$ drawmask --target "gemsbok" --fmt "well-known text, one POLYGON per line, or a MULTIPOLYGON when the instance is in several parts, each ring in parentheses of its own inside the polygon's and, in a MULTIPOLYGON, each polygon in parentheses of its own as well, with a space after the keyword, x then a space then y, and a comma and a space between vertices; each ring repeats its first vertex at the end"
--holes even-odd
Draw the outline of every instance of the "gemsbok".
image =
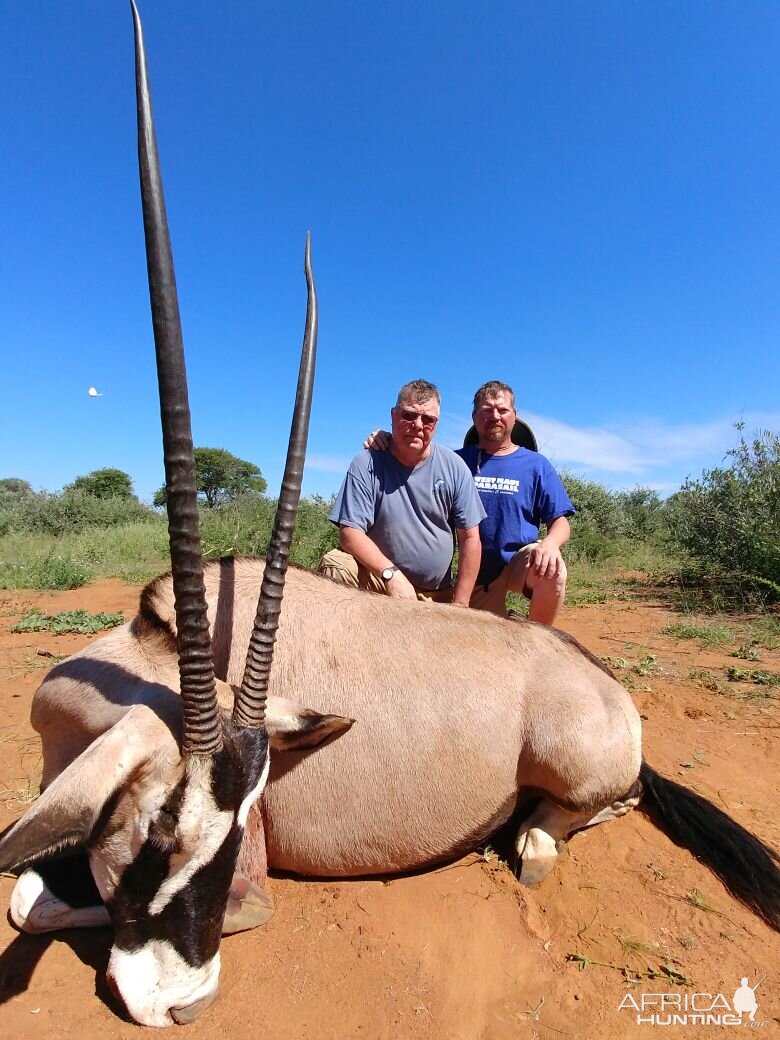
POLYGON ((553 629, 444 605, 424 606, 348 589, 286 564, 302 475, 316 342, 317 306, 307 242, 308 307, 300 378, 283 487, 268 557, 201 562, 188 406, 175 285, 153 131, 140 23, 134 7, 142 196, 162 413, 173 572, 147 585, 136 617, 52 669, 34 696, 31 722, 41 735, 44 761, 41 797, 0 841, 0 869, 22 871, 11 898, 11 919, 27 932, 110 923, 115 933, 107 974, 135 1020, 151 1026, 193 1021, 218 993, 220 934, 261 924, 271 913, 263 887, 267 866, 309 875, 341 877, 404 871, 446 861, 472 849, 506 823, 515 828, 516 874, 527 885, 543 881, 570 834, 639 808, 718 875, 732 894, 780 931, 780 856, 705 799, 658 774, 642 760, 640 719, 628 693, 604 665, 568 636, 553 629), (92 892, 78 900, 61 894, 62 874, 71 881, 87 862, 92 892))

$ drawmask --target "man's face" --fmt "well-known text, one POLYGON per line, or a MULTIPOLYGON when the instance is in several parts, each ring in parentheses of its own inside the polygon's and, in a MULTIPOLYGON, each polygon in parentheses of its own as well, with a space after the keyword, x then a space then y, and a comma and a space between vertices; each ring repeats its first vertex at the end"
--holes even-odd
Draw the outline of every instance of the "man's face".
POLYGON ((397 405, 391 409, 392 435, 395 443, 407 450, 417 452, 427 448, 433 437, 440 414, 440 406, 435 397, 421 403, 404 399, 397 405))
POLYGON ((483 398, 473 415, 474 422, 481 444, 485 443, 490 446, 497 448, 511 444, 511 435, 517 415, 510 398, 505 391, 500 391, 493 395, 483 398))

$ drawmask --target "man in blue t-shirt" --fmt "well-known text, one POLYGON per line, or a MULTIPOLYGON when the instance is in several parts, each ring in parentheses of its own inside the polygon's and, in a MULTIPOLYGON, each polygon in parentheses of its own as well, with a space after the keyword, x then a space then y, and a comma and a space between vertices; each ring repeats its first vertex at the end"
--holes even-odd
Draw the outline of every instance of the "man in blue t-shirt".
POLYGON ((353 459, 328 519, 339 526, 340 548, 323 556, 319 571, 340 582, 408 600, 431 599, 468 607, 481 558, 479 523, 486 516, 467 466, 451 450, 431 443, 440 412, 439 390, 428 381, 418 380, 403 386, 391 411, 392 440, 388 451, 365 450, 353 459), (458 539, 459 561, 457 581, 452 586, 453 529, 458 539))
POLYGON ((493 380, 479 388, 475 395, 472 416, 479 440, 477 444, 457 451, 468 465, 487 515, 480 527, 482 562, 470 606, 506 616, 506 595, 510 590, 529 597, 529 619, 549 625, 553 624, 566 595, 566 569, 560 550, 570 536, 569 518, 575 510, 555 469, 545 457, 536 452, 514 445, 511 434, 517 418, 514 393, 507 384, 493 380), (546 537, 539 542, 539 524, 546 524, 546 537))
MULTIPOLYGON (((556 471, 548 460, 537 452, 515 445, 511 437, 517 418, 514 393, 508 384, 491 380, 476 391, 472 415, 479 443, 456 451, 470 469, 486 515, 480 526, 482 560, 469 606, 507 617, 506 596, 509 591, 520 593, 529 599, 529 619, 548 625, 553 624, 565 597, 567 572, 560 550, 571 534, 568 518, 575 510, 556 471), (548 528, 545 538, 539 541, 539 528, 542 523, 548 528)), ((384 430, 372 433, 365 444, 379 451, 391 446, 393 441, 384 430)))

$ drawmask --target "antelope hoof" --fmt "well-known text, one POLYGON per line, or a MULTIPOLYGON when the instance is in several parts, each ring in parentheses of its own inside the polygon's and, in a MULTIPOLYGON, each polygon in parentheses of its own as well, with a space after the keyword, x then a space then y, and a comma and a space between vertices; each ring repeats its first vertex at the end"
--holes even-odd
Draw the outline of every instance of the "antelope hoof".
POLYGON ((551 836, 539 828, 532 828, 519 836, 516 847, 518 867, 516 874, 519 881, 526 886, 532 886, 538 884, 545 879, 555 865, 560 847, 551 836))
POLYGON ((246 879, 236 875, 232 883, 222 930, 223 935, 232 934, 264 925, 274 913, 272 898, 263 890, 246 879))
POLYGON ((9 910, 10 919, 18 929, 29 934, 39 934, 69 928, 105 927, 111 923, 107 910, 104 905, 80 907, 72 907, 53 894, 41 876, 31 867, 22 873, 12 893, 9 910))

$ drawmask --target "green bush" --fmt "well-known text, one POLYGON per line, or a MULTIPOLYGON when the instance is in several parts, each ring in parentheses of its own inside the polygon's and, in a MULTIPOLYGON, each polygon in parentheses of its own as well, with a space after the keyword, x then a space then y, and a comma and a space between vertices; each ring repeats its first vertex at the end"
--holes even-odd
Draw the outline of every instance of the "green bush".
MULTIPOLYGON (((277 501, 257 495, 249 494, 212 509, 202 509, 201 514, 201 533, 204 555, 210 556, 241 555, 264 555, 268 550, 277 501)), ((326 519, 332 503, 318 496, 301 498, 290 555, 291 562, 310 568, 315 567, 324 553, 338 544, 338 529, 326 519)))
POLYGON ((614 497, 618 509, 621 534, 633 541, 653 541, 666 534, 666 527, 664 521, 664 504, 657 491, 637 485, 633 490, 616 493, 614 497))
POLYGON ((0 479, 0 525, 2 524, 4 515, 13 511, 19 504, 23 500, 34 494, 32 487, 29 482, 20 478, 11 477, 0 479))
POLYGON ((104 528, 92 527, 76 533, 64 540, 65 544, 73 547, 73 552, 90 564, 96 566, 102 573, 122 577, 130 570, 139 568, 156 570, 169 567, 169 548, 167 528, 164 517, 154 516, 149 520, 104 528))
POLYGON ((275 502, 260 495, 247 494, 213 508, 200 508, 201 537, 204 555, 214 557, 237 555, 256 555, 265 553, 270 539, 275 502))
POLYGON ((77 476, 72 484, 68 485, 63 489, 65 493, 76 491, 102 499, 119 498, 135 498, 131 476, 125 472, 116 468, 102 468, 81 476, 77 476))
POLYGON ((729 465, 705 471, 699 480, 688 480, 680 491, 670 500, 666 512, 669 528, 674 538, 698 565, 700 575, 711 583, 738 581, 744 585, 751 585, 770 599, 780 598, 780 435, 764 430, 747 442, 739 425, 740 437, 739 444, 728 452, 729 465))
POLYGON ((292 562, 311 569, 316 568, 322 556, 330 550, 338 546, 339 536, 338 527, 328 520, 328 515, 333 504, 333 499, 325 499, 320 496, 301 499, 296 525, 291 554, 292 562))
POLYGON ((24 612, 21 620, 11 627, 10 632, 51 632, 57 635, 68 633, 87 634, 94 634, 123 624, 125 619, 121 613, 90 612, 84 609, 58 612, 54 615, 44 615, 37 607, 24 612))
POLYGON ((566 558, 573 562, 599 563, 612 558, 633 556, 638 545, 645 544, 652 551, 657 550, 668 538, 668 532, 664 519, 665 504, 655 490, 639 486, 630 491, 613 492, 597 482, 576 477, 564 471, 560 475, 577 512, 571 521, 572 537, 566 548, 566 558))
POLYGON ((93 571, 86 563, 67 554, 51 552, 45 555, 30 558, 17 563, 0 562, 0 588, 29 588, 47 590, 64 590, 78 588, 88 584, 94 576, 93 571))
POLYGON ((70 490, 60 494, 44 492, 18 497, 12 502, 0 502, 0 536, 10 533, 27 532, 57 536, 91 527, 105 528, 153 518, 155 514, 153 510, 141 504, 137 499, 119 496, 102 498, 77 490, 70 490))
POLYGON ((583 529, 587 528, 608 536, 618 536, 621 532, 621 521, 619 504, 616 495, 597 482, 585 480, 562 471, 561 478, 577 512, 573 522, 583 529))

